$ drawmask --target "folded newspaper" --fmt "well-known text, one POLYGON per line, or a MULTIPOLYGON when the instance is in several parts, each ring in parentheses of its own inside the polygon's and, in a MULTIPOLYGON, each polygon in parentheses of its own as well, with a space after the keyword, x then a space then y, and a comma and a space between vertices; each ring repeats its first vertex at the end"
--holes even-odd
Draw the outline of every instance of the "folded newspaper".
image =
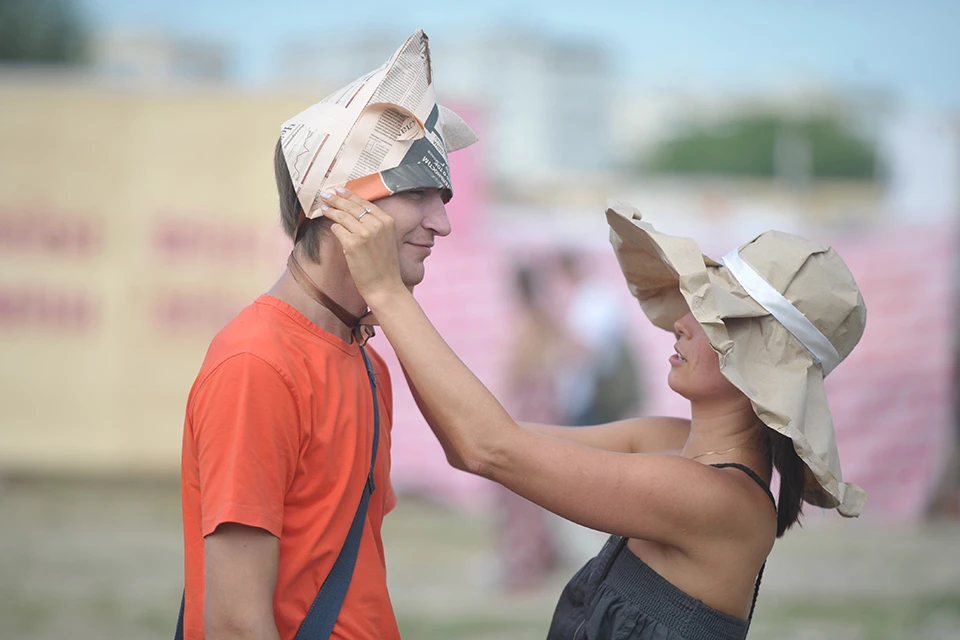
POLYGON ((285 122, 280 137, 284 156, 306 218, 321 216, 319 192, 342 184, 369 201, 407 190, 434 188, 444 191, 445 200, 453 196, 447 154, 473 144, 478 139, 467 124, 452 111, 436 103, 428 37, 419 29, 393 55, 385 64, 337 91, 285 122))

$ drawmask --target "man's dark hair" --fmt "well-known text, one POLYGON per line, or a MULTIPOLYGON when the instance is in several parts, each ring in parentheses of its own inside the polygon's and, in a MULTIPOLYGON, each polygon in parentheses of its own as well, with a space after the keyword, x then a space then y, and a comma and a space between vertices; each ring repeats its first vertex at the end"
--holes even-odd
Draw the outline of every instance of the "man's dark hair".
POLYGON ((296 240, 297 225, 300 217, 301 207, 289 171, 280 140, 276 143, 274 163, 275 179, 278 193, 280 216, 285 234, 299 247, 310 261, 318 263, 320 261, 319 248, 320 236, 325 225, 326 218, 317 218, 305 221, 300 240, 296 240))

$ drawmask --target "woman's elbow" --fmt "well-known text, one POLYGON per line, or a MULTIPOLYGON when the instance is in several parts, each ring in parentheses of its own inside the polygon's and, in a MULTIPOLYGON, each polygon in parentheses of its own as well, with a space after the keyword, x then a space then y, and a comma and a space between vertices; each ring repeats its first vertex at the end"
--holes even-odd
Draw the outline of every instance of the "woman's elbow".
POLYGON ((499 481, 499 470, 504 469, 510 465, 509 447, 503 439, 492 439, 472 447, 461 456, 461 462, 464 471, 497 482, 499 481))
POLYGON ((517 434, 527 434, 514 422, 510 420, 510 425, 499 431, 487 430, 481 438, 478 434, 473 434, 454 443, 448 441, 444 447, 447 459, 450 465, 459 470, 489 479, 495 480, 497 470, 509 464, 509 450, 515 443, 517 434))
POLYGON ((455 469, 474 475, 482 476, 486 477, 485 472, 490 466, 489 462, 485 453, 480 447, 461 447, 459 448, 447 447, 445 453, 448 464, 455 469))
POLYGON ((460 471, 469 472, 470 470, 464 459, 456 452, 448 451, 446 452, 446 458, 449 465, 453 468, 460 471))

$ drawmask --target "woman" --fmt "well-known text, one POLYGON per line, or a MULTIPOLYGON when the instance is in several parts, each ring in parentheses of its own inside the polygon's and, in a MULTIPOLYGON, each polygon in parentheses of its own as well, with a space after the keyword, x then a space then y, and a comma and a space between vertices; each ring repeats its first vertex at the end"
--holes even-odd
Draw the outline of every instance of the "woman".
POLYGON ((864 329, 865 307, 852 275, 834 250, 781 232, 766 232, 717 262, 703 256, 693 241, 657 233, 627 204, 607 209, 612 244, 629 285, 651 322, 677 335, 668 381, 671 388, 690 401, 692 419, 642 418, 592 428, 520 427, 451 351, 398 278, 392 220, 377 207, 347 192, 329 197, 326 207, 357 285, 402 362, 423 412, 454 466, 495 481, 567 519, 612 534, 604 549, 566 585, 547 638, 729 639, 746 637, 765 560, 776 540, 799 519, 802 500, 856 517, 867 497, 858 486, 843 483, 822 379, 855 347, 864 329), (768 488, 773 466, 782 476, 778 502, 768 488))

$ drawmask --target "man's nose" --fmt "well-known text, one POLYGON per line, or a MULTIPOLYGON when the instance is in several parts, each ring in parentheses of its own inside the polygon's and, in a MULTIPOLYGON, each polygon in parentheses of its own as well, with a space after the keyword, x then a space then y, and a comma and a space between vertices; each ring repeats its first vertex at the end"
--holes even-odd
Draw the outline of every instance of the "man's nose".
POLYGON ((427 213, 424 219, 423 226, 435 234, 442 237, 448 236, 452 230, 445 206, 439 195, 431 204, 427 213))

